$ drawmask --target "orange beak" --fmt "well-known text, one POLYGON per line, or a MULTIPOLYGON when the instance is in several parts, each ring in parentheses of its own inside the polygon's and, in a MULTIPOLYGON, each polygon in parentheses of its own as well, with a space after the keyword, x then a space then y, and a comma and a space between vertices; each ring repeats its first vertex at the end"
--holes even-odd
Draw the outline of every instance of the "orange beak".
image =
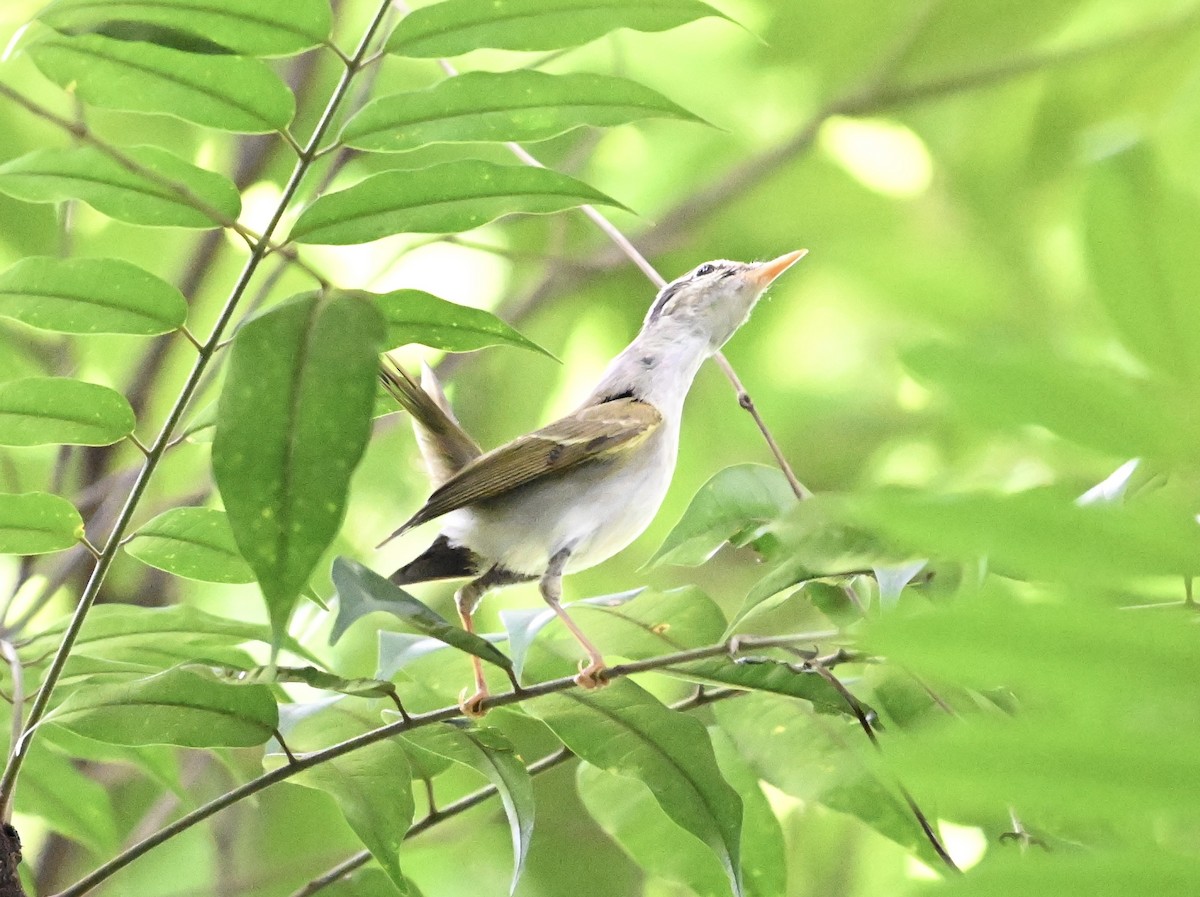
POLYGON ((773 260, 762 263, 757 267, 747 272, 745 276, 762 289, 764 289, 789 268, 807 254, 807 249, 801 249, 783 255, 773 260))

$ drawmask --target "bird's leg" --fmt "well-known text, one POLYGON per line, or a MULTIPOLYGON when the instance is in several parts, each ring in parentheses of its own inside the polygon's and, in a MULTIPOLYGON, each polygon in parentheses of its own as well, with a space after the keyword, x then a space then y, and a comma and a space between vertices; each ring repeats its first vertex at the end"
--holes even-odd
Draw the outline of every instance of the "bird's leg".
MULTIPOLYGON (((455 599, 461 623, 465 631, 474 634, 473 614, 488 587, 488 572, 483 576, 464 585, 456 592, 455 599)), ((471 655, 475 684, 475 693, 467 697, 465 687, 460 695, 460 708, 467 717, 480 719, 486 712, 481 703, 490 697, 482 666, 481 658, 471 655)))
POLYGON ((571 549, 562 549, 550 559, 549 566, 540 581, 539 590, 546 603, 562 621, 587 653, 589 662, 585 666, 581 661, 579 674, 575 678, 576 683, 585 688, 594 689, 607 684, 603 674, 607 667, 601 654, 572 619, 561 605, 562 577, 571 549))

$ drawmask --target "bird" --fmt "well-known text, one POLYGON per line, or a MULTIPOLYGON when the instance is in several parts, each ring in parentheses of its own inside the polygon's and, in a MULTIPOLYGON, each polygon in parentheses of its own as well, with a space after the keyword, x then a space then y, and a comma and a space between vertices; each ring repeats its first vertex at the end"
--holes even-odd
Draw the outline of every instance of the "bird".
MULTIPOLYGON (((426 365, 419 382, 386 354, 379 373, 385 388, 409 414, 433 490, 424 504, 377 547, 420 525, 441 519, 440 531, 428 548, 388 577, 398 587, 434 580, 469 578, 454 596, 462 628, 474 633, 473 614, 486 592, 511 584, 538 580, 541 597, 577 640, 587 657, 574 681, 588 689, 604 685, 605 659, 561 605, 563 575, 599 564, 631 544, 653 520, 667 492, 676 464, 684 402, 700 366, 723 346, 746 321, 766 288, 808 252, 797 250, 763 262, 708 261, 664 286, 657 294, 636 337, 610 363, 595 387, 575 410, 546 426, 485 453, 458 422, 436 377, 426 365)), ((460 707, 467 716, 482 716, 489 693, 479 658, 473 657, 475 693, 460 695, 460 707)))

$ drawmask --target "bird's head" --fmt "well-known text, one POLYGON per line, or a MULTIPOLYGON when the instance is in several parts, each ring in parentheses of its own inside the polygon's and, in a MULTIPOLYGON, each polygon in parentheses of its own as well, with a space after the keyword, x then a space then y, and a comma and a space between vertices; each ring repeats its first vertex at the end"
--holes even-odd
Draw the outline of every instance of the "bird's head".
POLYGON ((713 352, 717 351, 748 318, 757 300, 773 281, 806 254, 808 250, 797 250, 766 262, 743 262, 716 260, 704 263, 662 288, 647 314, 643 329, 664 328, 673 331, 680 328, 706 337, 713 352))

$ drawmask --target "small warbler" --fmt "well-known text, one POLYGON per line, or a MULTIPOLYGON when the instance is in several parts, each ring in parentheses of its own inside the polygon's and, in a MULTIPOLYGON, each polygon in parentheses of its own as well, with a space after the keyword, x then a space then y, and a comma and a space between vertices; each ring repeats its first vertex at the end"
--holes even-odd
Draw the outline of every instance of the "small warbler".
MULTIPOLYGON (((666 493, 675 468, 684 400, 701 365, 737 332, 768 285, 807 253, 801 249, 766 262, 711 261, 700 265, 660 290, 634 340, 610 363, 601 380, 575 411, 543 428, 484 453, 459 424, 433 374, 427 368, 420 384, 387 357, 380 374, 388 390, 412 416, 419 446, 435 489, 423 506, 385 541, 428 521, 442 518, 441 531, 428 549, 390 575, 398 586, 431 580, 472 577, 455 595, 463 628, 473 632, 472 615, 485 592, 501 586, 539 579, 541 596, 573 634, 588 656, 575 681, 588 688, 603 685, 604 659, 560 604, 563 574, 597 565, 630 544, 651 523, 666 493)), ((468 715, 479 715, 488 693, 479 658, 473 658, 476 692, 461 703, 468 715)))

